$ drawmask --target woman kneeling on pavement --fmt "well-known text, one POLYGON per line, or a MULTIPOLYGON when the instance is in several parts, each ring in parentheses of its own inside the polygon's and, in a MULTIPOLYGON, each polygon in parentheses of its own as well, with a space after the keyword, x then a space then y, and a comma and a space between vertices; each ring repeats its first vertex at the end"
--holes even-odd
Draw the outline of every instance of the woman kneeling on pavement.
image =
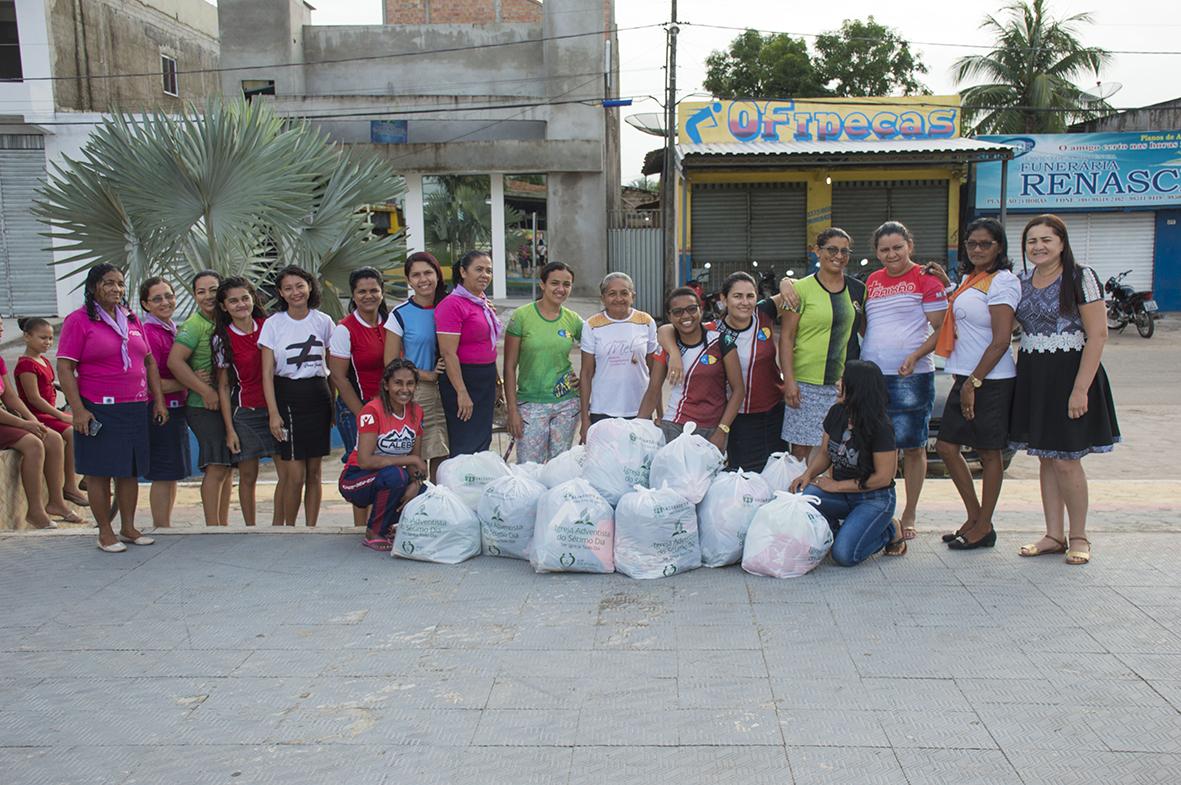
POLYGON ((803 491, 820 499, 819 510, 833 528, 834 540, 831 552, 833 560, 841 566, 853 566, 884 549, 887 555, 904 555, 908 546, 893 521, 896 504, 894 479, 899 465, 892 422, 887 410, 888 396, 884 375, 875 363, 857 360, 846 363, 844 374, 838 386, 838 399, 825 418, 822 444, 811 453, 804 473, 791 484, 791 492, 803 491))
POLYGON ((393 532, 404 505, 419 493, 427 472, 427 465, 421 456, 423 410, 414 400, 417 378, 415 365, 407 359, 394 359, 386 368, 382 377, 379 396, 362 407, 358 417, 357 443, 339 480, 338 486, 342 496, 357 508, 370 508, 363 545, 378 551, 390 551, 392 544, 393 532))

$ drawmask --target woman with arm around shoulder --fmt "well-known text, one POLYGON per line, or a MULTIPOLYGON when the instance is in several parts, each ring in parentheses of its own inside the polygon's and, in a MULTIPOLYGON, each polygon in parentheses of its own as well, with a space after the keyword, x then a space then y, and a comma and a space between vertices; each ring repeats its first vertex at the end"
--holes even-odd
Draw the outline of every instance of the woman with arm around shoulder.
POLYGON ((417 380, 413 399, 423 409, 423 433, 421 437, 421 456, 428 463, 430 480, 434 481, 439 464, 448 456, 447 423, 439 390, 440 363, 435 322, 435 308, 447 295, 447 287, 438 261, 429 252, 421 251, 409 255, 403 269, 409 291, 407 300, 391 309, 386 323, 384 362, 387 367, 393 360, 405 357, 414 363, 417 380))
POLYGON ((516 442, 517 463, 544 463, 570 448, 580 417, 578 382, 570 361, 570 352, 582 334, 582 318, 564 305, 572 290, 574 279, 573 269, 561 262, 549 262, 539 272, 542 294, 538 300, 515 310, 506 329, 504 356, 504 378, 509 430, 516 442))
POLYGON ((866 331, 860 354, 861 359, 875 362, 885 376, 896 442, 903 455, 906 502, 900 521, 906 540, 916 536, 917 506, 925 480, 928 431, 934 400, 934 362, 931 356, 946 312, 946 292, 940 280, 911 260, 914 244, 910 231, 901 223, 890 221, 881 225, 873 234, 874 251, 883 268, 870 275, 866 283, 866 331))
MULTIPOLYGON (((1010 414, 1016 370, 1011 350, 1014 315, 1022 294, 1020 283, 1012 272, 1004 227, 993 218, 978 218, 965 227, 959 285, 949 297, 947 315, 941 328, 935 353, 947 358, 946 370, 955 377, 943 412, 936 448, 964 503, 967 518, 955 533, 942 537, 952 551, 994 546, 996 538, 992 520, 1003 480, 1003 450, 1007 444, 1010 414), (981 461, 983 472, 981 495, 978 500, 970 471, 960 451, 964 444, 974 448, 981 461)), ((929 271, 950 285, 942 267, 930 264, 929 271)))
MULTIPOLYGON (((671 322, 658 328, 659 339, 663 342, 672 336, 684 373, 680 383, 671 386, 668 403, 659 425, 668 442, 682 433, 686 424, 692 421, 696 426, 696 432, 711 442, 724 454, 727 450, 728 438, 745 394, 743 376, 734 343, 724 339, 717 330, 701 324, 702 304, 693 288, 682 287, 671 291, 664 307, 671 322)), ((650 388, 638 416, 645 419, 651 416, 667 374, 668 352, 662 348, 654 359, 650 388)))
POLYGON ((613 417, 630 419, 636 417, 644 405, 649 386, 653 357, 657 349, 655 320, 648 314, 633 308, 635 288, 631 277, 621 272, 610 272, 600 283, 601 300, 605 309, 588 318, 583 325, 581 339, 581 364, 579 376, 580 412, 580 443, 584 443, 590 426, 600 420, 613 417))
POLYGON ((887 555, 904 555, 907 545, 893 519, 896 501, 894 483, 898 460, 891 419, 887 412, 888 395, 883 375, 875 363, 857 360, 846 363, 838 391, 838 400, 825 417, 822 444, 811 453, 804 473, 792 483, 790 490, 814 495, 820 499, 819 510, 835 533, 831 554, 836 564, 853 567, 883 549, 887 555))
MULTIPOLYGON (((384 298, 384 282, 382 274, 372 266, 351 271, 349 278, 350 297, 349 312, 333 330, 328 359, 330 378, 337 392, 335 421, 345 449, 341 461, 346 463, 356 444, 357 418, 363 405, 376 397, 384 367, 384 325, 388 312, 384 298)), ((366 519, 365 510, 354 507, 354 525, 363 526, 366 519)))
POLYGON ((858 331, 864 327, 863 310, 865 287, 863 283, 846 275, 852 245, 850 235, 840 228, 832 227, 819 233, 815 242, 820 265, 816 272, 798 282, 794 288, 799 298, 798 304, 782 310, 780 320, 779 357, 784 379, 784 416, 781 438, 791 445, 792 455, 805 461, 813 449, 821 443, 824 419, 837 397, 836 384, 843 372, 845 361, 858 358, 858 331))
MULTIPOLYGON (((239 477, 239 500, 245 526, 256 525, 256 490, 260 458, 276 456, 279 445, 269 428, 269 417, 262 382, 262 358, 258 342, 266 316, 254 286, 245 278, 233 276, 222 281, 216 292, 215 330, 212 342, 220 403, 219 411, 223 419, 227 446, 237 465, 239 477)), ((284 475, 280 473, 276 492, 275 519, 282 520, 280 501, 284 496, 284 475)))
POLYGON ((444 362, 445 374, 440 378, 439 387, 447 420, 448 440, 451 455, 471 454, 487 450, 491 443, 492 422, 499 380, 496 362, 498 341, 503 327, 486 292, 492 281, 492 262, 489 253, 469 250, 453 267, 453 291, 436 306, 435 319, 439 350, 444 362))
POLYGON ((140 304, 146 314, 143 321, 144 334, 158 367, 169 417, 164 423, 149 426, 150 468, 144 475, 151 483, 149 500, 153 523, 157 527, 169 527, 176 496, 177 483, 191 474, 191 455, 185 406, 189 390, 175 378, 168 366, 168 361, 179 328, 172 319, 176 303, 174 291, 170 283, 157 275, 142 282, 139 293, 140 304))
POLYGON ((1085 529, 1088 504, 1087 479, 1080 460, 1087 454, 1109 452, 1121 439, 1109 382, 1100 361, 1107 334, 1103 289, 1094 271, 1075 262, 1064 221, 1053 215, 1042 215, 1031 220, 1023 232, 1023 255, 1034 267, 1021 275, 1022 297, 1016 315, 1022 329, 1009 437, 1013 445, 1039 458, 1046 535, 1038 542, 1023 546, 1021 556, 1066 552, 1066 563, 1080 565, 1090 561, 1090 545, 1085 529), (1069 519, 1069 536, 1064 533, 1066 515, 1069 519))
POLYGON ((109 553, 126 551, 126 544, 151 545, 154 540, 141 534, 133 522, 138 498, 138 477, 150 468, 149 422, 163 423, 169 418, 158 371, 139 322, 125 303, 124 273, 111 264, 99 264, 89 269, 84 286, 85 306, 70 314, 63 323, 58 350, 58 377, 73 416, 76 469, 85 476, 90 509, 99 527, 98 548, 109 553), (112 528, 111 482, 113 477, 121 525, 118 536, 112 528))
POLYGON ((388 552, 401 511, 405 504, 418 494, 426 477, 427 466, 421 456, 422 410, 413 400, 417 379, 413 363, 406 359, 394 359, 383 371, 379 396, 363 406, 359 415, 357 444, 340 476, 338 486, 342 496, 356 508, 367 510, 367 528, 363 544, 374 550, 388 552))
POLYGON ((317 310, 321 297, 319 283, 311 273, 292 264, 280 270, 275 279, 279 312, 266 319, 257 342, 261 349, 263 390, 269 415, 269 429, 279 444, 277 466, 280 483, 276 490, 276 525, 294 526, 302 498, 307 526, 314 527, 317 523, 321 500, 321 459, 330 453, 330 433, 332 417, 332 399, 327 377, 328 346, 334 325, 330 317, 317 310))

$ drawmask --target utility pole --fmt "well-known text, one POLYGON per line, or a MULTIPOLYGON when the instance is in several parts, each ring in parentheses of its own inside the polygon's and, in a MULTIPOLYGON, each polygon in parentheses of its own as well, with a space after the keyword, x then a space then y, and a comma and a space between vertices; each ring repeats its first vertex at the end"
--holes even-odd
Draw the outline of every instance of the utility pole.
POLYGON ((664 286, 666 293, 679 285, 677 271, 676 210, 676 172, 675 150, 677 122, 676 115, 676 54, 678 29, 677 22, 677 0, 671 0, 670 24, 667 31, 666 84, 665 111, 666 109, 664 163, 661 182, 662 196, 664 286))

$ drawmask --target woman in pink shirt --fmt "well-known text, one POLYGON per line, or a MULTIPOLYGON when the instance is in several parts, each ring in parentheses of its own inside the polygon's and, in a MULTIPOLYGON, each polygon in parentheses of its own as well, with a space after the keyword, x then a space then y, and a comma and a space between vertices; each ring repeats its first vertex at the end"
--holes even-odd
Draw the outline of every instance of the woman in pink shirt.
POLYGON ((439 351, 445 366, 445 374, 440 377, 440 392, 447 421, 448 439, 451 456, 480 452, 488 449, 491 443, 492 419, 500 380, 496 365, 497 343, 503 327, 490 300, 485 293, 492 280, 492 260, 485 251, 469 251, 453 267, 453 291, 435 307, 435 320, 439 351))
POLYGON ((99 528, 98 548, 111 553, 126 551, 126 544, 151 545, 154 540, 141 534, 134 523, 138 492, 137 477, 150 471, 149 423, 163 424, 169 418, 158 370, 139 320, 126 305, 124 274, 111 264, 98 264, 89 270, 85 284, 85 305, 67 316, 63 324, 58 350, 58 377, 73 415, 75 461, 78 472, 85 475, 90 508, 99 528), (118 536, 112 528, 110 479, 114 478, 121 524, 118 536), (149 413, 149 391, 153 402, 149 413))

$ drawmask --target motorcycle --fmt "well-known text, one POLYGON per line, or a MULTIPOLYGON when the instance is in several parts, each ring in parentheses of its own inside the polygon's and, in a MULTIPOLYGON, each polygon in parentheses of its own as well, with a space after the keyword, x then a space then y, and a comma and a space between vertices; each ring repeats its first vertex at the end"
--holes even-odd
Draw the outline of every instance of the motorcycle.
POLYGON ((1136 292, 1132 287, 1122 284, 1123 279, 1133 271, 1128 270, 1108 279, 1104 287, 1105 293, 1111 298, 1107 300, 1107 316, 1108 328, 1121 331, 1130 323, 1134 323, 1139 334, 1144 338, 1150 338, 1154 333, 1158 307, 1150 291, 1136 292))

